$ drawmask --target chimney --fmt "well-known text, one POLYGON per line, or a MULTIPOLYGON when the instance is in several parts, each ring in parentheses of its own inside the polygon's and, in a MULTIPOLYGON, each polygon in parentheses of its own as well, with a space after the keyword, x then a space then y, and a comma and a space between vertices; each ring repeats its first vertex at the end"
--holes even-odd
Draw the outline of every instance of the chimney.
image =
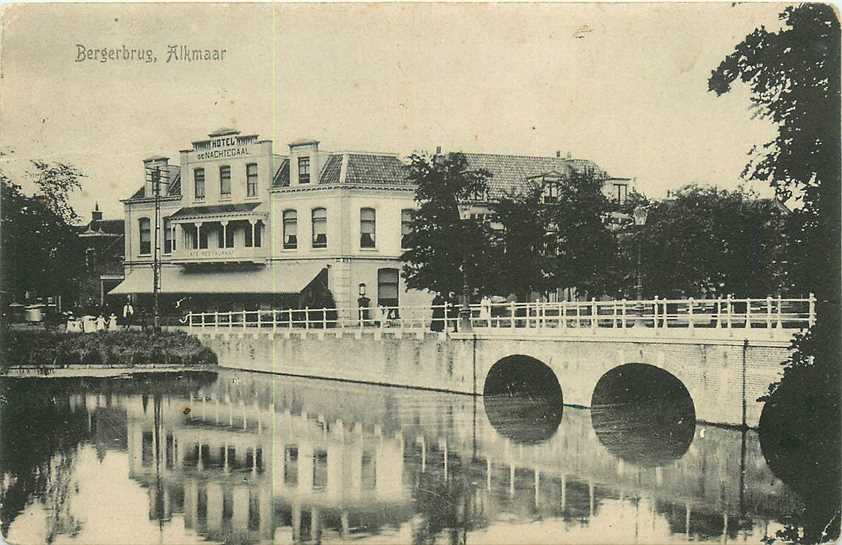
POLYGON ((91 218, 92 222, 97 221, 101 221, 103 217, 103 215, 99 208, 98 203, 97 201, 95 204, 95 208, 92 212, 91 214, 91 218))
POLYGON ((145 197, 150 198, 154 197, 154 192, 153 181, 158 179, 160 184, 160 195, 165 197, 168 193, 169 178, 168 157, 159 156, 155 156, 144 160, 144 193, 145 197))
POLYGON ((558 150, 556 152, 556 158, 560 158, 561 156, 561 152, 562 151, 558 150))
POLYGON ((569 150, 566 154, 566 159, 568 160, 572 160, 573 158, 572 152, 569 152, 569 150))
POLYGON ((442 153, 442 146, 438 145, 440 146, 436 146, 436 155, 441 155, 442 153))

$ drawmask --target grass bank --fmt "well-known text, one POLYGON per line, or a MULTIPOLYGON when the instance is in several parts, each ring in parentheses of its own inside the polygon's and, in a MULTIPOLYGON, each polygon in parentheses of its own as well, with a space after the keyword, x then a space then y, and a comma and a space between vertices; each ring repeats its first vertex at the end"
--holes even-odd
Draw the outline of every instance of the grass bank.
POLYGON ((141 331, 100 332, 85 334, 68 333, 43 330, 6 330, 0 340, 0 368, 19 367, 61 367, 77 364, 114 367, 134 367, 148 365, 174 365, 204 367, 217 364, 217 357, 211 350, 205 347, 194 337, 182 332, 162 332, 157 334, 141 331))

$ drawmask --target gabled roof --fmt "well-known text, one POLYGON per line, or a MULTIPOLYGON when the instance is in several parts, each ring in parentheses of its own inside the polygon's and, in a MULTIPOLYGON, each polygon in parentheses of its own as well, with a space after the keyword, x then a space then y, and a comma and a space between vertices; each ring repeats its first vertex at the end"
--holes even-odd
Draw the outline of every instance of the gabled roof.
POLYGON ((92 220, 86 225, 79 226, 78 228, 80 236, 120 236, 124 235, 125 227, 125 222, 121 219, 112 219, 110 220, 92 220))
POLYGON ((569 174, 573 171, 581 172, 591 169, 598 175, 604 175, 603 171, 594 163, 587 160, 552 157, 465 153, 468 164, 471 169, 486 169, 493 175, 489 180, 489 197, 496 198, 506 193, 517 191, 521 189, 528 179, 551 173, 564 176, 569 174))

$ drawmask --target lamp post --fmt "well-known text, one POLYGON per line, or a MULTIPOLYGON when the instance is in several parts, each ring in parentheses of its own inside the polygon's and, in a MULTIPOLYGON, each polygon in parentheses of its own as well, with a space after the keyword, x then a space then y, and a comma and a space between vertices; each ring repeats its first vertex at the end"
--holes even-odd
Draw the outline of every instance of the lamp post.
POLYGON ((467 249, 465 246, 467 230, 469 220, 468 211, 460 209, 459 212, 460 220, 463 231, 462 235, 463 241, 462 263, 460 269, 462 276, 462 298, 459 314, 459 331, 464 332, 472 332, 470 301, 471 290, 468 282, 467 269, 467 249))
POLYGON ((637 318, 635 322, 635 327, 647 327, 642 318, 643 310, 642 302, 643 296, 642 273, 641 269, 642 229, 646 222, 648 214, 648 208, 639 204, 634 210, 632 215, 637 232, 637 237, 636 278, 636 282, 637 318))

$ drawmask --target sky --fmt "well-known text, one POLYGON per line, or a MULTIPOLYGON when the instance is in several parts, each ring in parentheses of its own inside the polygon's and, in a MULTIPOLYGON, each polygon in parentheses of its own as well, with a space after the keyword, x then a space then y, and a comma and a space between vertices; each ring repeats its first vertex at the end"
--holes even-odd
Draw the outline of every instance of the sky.
MULTIPOLYGON (((122 217, 122 200, 143 184, 142 159, 162 153, 178 163, 178 152, 219 127, 233 127, 273 139, 276 153, 286 153, 288 143, 299 138, 318 138, 322 149, 408 153, 442 146, 446 151, 548 155, 571 153, 573 157, 593 160, 612 175, 636 178, 638 189, 655 198, 690 182, 736 189, 751 146, 770 140, 774 130, 768 121, 752 118, 748 91, 742 84, 721 98, 707 91, 707 76, 744 36, 760 25, 776 29, 783 4, 516 4, 114 4, 14 5, 3 9, 0 99, 0 167, 23 186, 29 159, 71 162, 86 174, 84 189, 72 202, 85 219, 97 201, 107 218, 122 217), (136 48, 152 50, 158 62, 116 61, 77 61, 79 48, 136 48), (169 44, 226 50, 224 61, 195 63, 165 62, 169 44)), ((770 193, 756 182, 752 188, 770 193)))

